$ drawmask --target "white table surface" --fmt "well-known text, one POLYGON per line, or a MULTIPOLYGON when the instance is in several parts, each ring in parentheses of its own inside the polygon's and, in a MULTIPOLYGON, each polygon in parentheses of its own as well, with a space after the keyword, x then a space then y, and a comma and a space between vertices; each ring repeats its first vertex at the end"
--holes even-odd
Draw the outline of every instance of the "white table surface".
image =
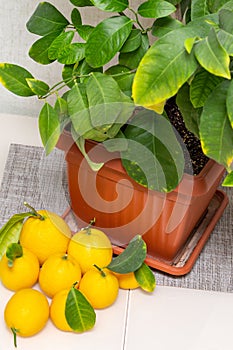
MULTIPOLYGON (((97 311, 97 321, 95 327, 90 332, 82 334, 72 334, 59 331, 49 321, 45 329, 36 336, 28 338, 18 338, 18 350, 61 350, 65 348, 71 350, 99 350, 130 350, 141 349, 174 350, 233 350, 232 334, 233 318, 233 293, 211 292, 180 288, 157 286, 153 294, 145 293, 139 289, 130 292, 121 290, 115 304, 107 309, 97 311)), ((0 178, 1 180, 10 143, 17 143, 29 145, 41 146, 41 142, 38 134, 37 119, 28 117, 0 114, 0 178)), ((4 307, 12 292, 6 290, 0 283, 0 350, 14 350, 12 334, 6 329, 3 318, 4 307)))

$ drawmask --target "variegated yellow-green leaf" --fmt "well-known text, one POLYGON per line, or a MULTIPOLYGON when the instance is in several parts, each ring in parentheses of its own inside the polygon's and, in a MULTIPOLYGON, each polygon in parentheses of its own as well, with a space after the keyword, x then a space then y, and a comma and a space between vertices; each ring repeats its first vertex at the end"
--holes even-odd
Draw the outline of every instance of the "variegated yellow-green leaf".
POLYGON ((179 29, 171 32, 157 40, 146 53, 142 59, 135 75, 132 92, 135 103, 146 107, 158 104, 170 97, 176 94, 180 87, 186 82, 196 69, 198 65, 196 60, 193 54, 188 54, 184 46, 184 41, 192 35, 192 31, 187 30, 179 29))
POLYGON ((27 78, 26 80, 28 84, 28 85, 33 92, 40 97, 41 96, 43 96, 47 94, 49 90, 49 87, 45 82, 31 78, 27 78))
POLYGON ((202 67, 211 73, 218 76, 228 79, 232 78, 231 77, 229 66, 230 60, 229 56, 226 51, 221 45, 218 39, 214 29, 212 29, 207 37, 195 45, 195 56, 198 61, 202 67))
POLYGON ((15 94, 19 96, 29 97, 30 96, 35 95, 35 94, 31 89, 28 84, 26 79, 34 79, 30 72, 29 72, 25 69, 24 68, 14 64, 4 63, 0 63, 0 81, 3 86, 10 91, 15 94))
POLYGON ((148 265, 143 262, 143 263, 139 269, 134 272, 135 277, 137 281, 142 289, 148 292, 153 292, 155 288, 156 284, 155 276, 154 275, 150 268, 149 269, 148 265))

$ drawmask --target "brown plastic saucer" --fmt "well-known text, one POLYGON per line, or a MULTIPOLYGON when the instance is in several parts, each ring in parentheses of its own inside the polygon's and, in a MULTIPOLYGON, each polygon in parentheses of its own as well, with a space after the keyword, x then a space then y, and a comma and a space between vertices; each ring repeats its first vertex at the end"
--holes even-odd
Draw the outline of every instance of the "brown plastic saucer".
MULTIPOLYGON (((169 262, 163 261, 152 256, 147 255, 145 262, 147 265, 153 268, 169 274, 179 276, 187 274, 192 268, 203 248, 215 226, 218 221, 222 215, 224 210, 228 203, 228 198, 225 192, 217 190, 208 207, 205 215, 201 221, 193 231, 189 239, 186 243, 182 250, 173 262, 169 262)), ((63 215, 63 217, 71 227, 74 232, 78 228, 75 222, 74 216, 69 214, 72 214, 72 209, 68 208, 63 215)), ((113 245, 113 250, 114 254, 118 255, 124 251, 125 247, 122 247, 113 245)))

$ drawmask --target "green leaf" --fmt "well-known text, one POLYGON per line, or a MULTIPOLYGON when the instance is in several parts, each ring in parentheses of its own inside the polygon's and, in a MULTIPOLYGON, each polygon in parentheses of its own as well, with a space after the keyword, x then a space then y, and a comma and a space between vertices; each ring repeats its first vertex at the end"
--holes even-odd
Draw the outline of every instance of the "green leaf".
POLYGON ((55 60, 59 57, 59 53, 64 47, 65 46, 71 43, 74 36, 74 32, 72 31, 67 31, 69 32, 64 32, 57 36, 50 46, 48 50, 48 56, 50 60, 55 60))
POLYGON ((150 0, 141 4, 138 9, 138 13, 143 17, 150 18, 158 18, 165 17, 172 13, 176 11, 176 7, 171 4, 170 2, 159 0, 150 0))
POLYGON ((87 85, 87 94, 88 102, 90 110, 90 117, 92 126, 101 132, 106 133, 113 123, 115 123, 118 116, 122 108, 122 104, 121 103, 122 97, 120 89, 116 81, 110 76, 101 73, 95 72, 91 76, 88 80, 87 85))
POLYGON ((153 111, 147 110, 142 110, 136 114, 130 121, 124 132, 125 136, 128 141, 128 150, 121 153, 122 163, 128 174, 132 178, 138 183, 150 189, 165 192, 169 192, 175 188, 182 178, 184 167, 184 160, 182 148, 176 138, 174 131, 172 127, 165 117, 157 114, 153 111))
POLYGON ((232 15, 233 17, 232 11, 222 9, 219 13, 219 27, 230 34, 233 34, 233 26, 232 15))
POLYGON ((200 117, 202 110, 202 108, 194 108, 193 105, 190 100, 190 88, 188 84, 189 83, 185 83, 177 93, 176 102, 181 112, 186 128, 194 134, 199 138, 199 127, 200 117))
POLYGON ((233 171, 231 171, 225 178, 222 184, 222 186, 228 187, 232 187, 233 185, 233 171))
POLYGON ((204 106, 206 100, 212 91, 222 80, 222 78, 216 76, 203 69, 200 69, 195 75, 190 85, 190 98, 192 103, 195 108, 202 107, 204 106))
POLYGON ((132 20, 124 16, 118 16, 114 17, 108 18, 98 24, 91 33, 87 41, 86 52, 86 60, 89 65, 95 68, 103 66, 111 60, 121 48, 130 34, 132 27, 132 20))
POLYGON ((132 87, 133 79, 135 74, 130 68, 120 65, 116 65, 111 67, 110 67, 105 73, 112 76, 116 81, 118 84, 120 88, 127 96, 131 97, 132 91, 132 87))
POLYGON ((194 37, 186 39, 184 44, 185 46, 186 51, 190 54, 192 50, 197 39, 196 37, 194 37))
POLYGON ((229 67, 230 60, 228 55, 224 48, 223 48, 219 42, 216 34, 214 30, 211 30, 207 38, 204 39, 197 43, 194 49, 195 56, 202 67, 208 71, 213 74, 227 79, 231 78, 229 67))
POLYGON ((184 24, 176 19, 171 17, 166 17, 164 18, 160 18, 155 21, 152 28, 152 35, 156 36, 157 37, 161 37, 166 34, 176 29, 178 29, 184 26, 184 24))
POLYGON ((119 60, 120 65, 126 66, 127 67, 131 69, 136 69, 138 66, 141 60, 147 51, 149 47, 149 39, 147 34, 143 34, 141 39, 142 41, 141 46, 136 50, 132 52, 126 53, 120 53, 119 60))
POLYGON ((72 329, 76 332, 84 332, 89 330, 93 328, 95 324, 96 320, 96 315, 94 309, 85 297, 79 290, 74 287, 72 287, 68 294, 66 302, 65 311, 65 315, 67 322, 72 329))
POLYGON ((38 35, 43 36, 50 34, 52 32, 62 31, 69 23, 67 19, 51 4, 47 2, 41 2, 37 7, 35 11, 31 17, 30 18, 26 25, 28 30, 33 33, 38 35))
POLYGON ((39 118, 39 129, 42 142, 45 148, 46 154, 47 155, 51 152, 56 145, 59 138, 61 132, 60 129, 60 125, 59 118, 57 113, 50 104, 46 103, 45 103, 40 113, 39 118))
POLYGON ((41 64, 46 65, 52 63, 54 60, 49 59, 48 54, 48 53, 50 46, 53 42, 60 34, 60 32, 54 32, 52 33, 47 35, 34 42, 29 51, 29 56, 35 61, 41 64))
POLYGON ((93 6, 93 3, 89 0, 70 0, 71 3, 76 6, 79 7, 93 6))
POLYGON ((74 85, 74 79, 76 68, 76 66, 74 65, 64 65, 62 72, 62 77, 67 86, 71 89, 74 85))
POLYGON ((109 12, 121 12, 125 10, 128 6, 128 0, 92 0, 93 5, 101 10, 109 12))
POLYGON ((218 12, 218 10, 222 9, 226 9, 233 10, 233 3, 232 1, 220 0, 215 0, 213 1, 209 1, 209 6, 210 12, 214 13, 218 12))
POLYGON ((94 28, 93 26, 89 25, 81 25, 76 27, 78 33, 83 40, 87 41, 91 33, 93 32, 94 28))
POLYGON ((31 78, 26 78, 28 85, 33 92, 40 97, 46 95, 48 93, 49 89, 49 87, 45 82, 31 78))
POLYGON ((197 62, 193 54, 188 54, 185 49, 184 44, 185 40, 191 36, 192 36, 192 31, 190 31, 186 28, 182 28, 169 33, 156 41, 147 52, 142 59, 135 75, 133 86, 133 98, 135 103, 147 107, 156 105, 175 95, 179 89, 189 78, 195 71, 197 67, 197 62))
POLYGON ((68 45, 63 48, 59 51, 58 58, 58 62, 63 64, 70 65, 80 61, 84 59, 85 55, 85 43, 75 43, 68 45))
POLYGON ((103 143, 104 147, 110 152, 121 151, 123 151, 127 149, 128 143, 122 131, 120 129, 118 133, 114 138, 113 138, 105 140, 103 143))
POLYGON ((200 121, 200 136, 202 148, 205 154, 209 157, 215 160, 219 163, 224 165, 229 170, 233 159, 233 132, 228 116, 226 106, 226 98, 229 87, 230 81, 224 81, 216 87, 210 95, 207 100, 203 109, 200 121))
POLYGON ((208 7, 208 2, 210 1, 204 0, 192 0, 191 3, 191 19, 194 20, 197 18, 202 17, 208 14, 209 14, 208 7))
POLYGON ((33 79, 33 76, 25 69, 24 68, 17 65, 6 63, 0 63, 0 81, 3 86, 10 91, 15 94, 19 96, 22 96, 27 97, 35 95, 35 94, 29 87, 26 79, 30 79, 29 78, 33 79))
POLYGON ((23 224, 25 218, 30 216, 33 215, 29 212, 25 213, 22 213, 13 215, 1 228, 0 231, 0 259, 1 259, 3 255, 4 255, 9 244, 13 243, 17 243, 19 240, 20 234, 23 224))
POLYGON ((70 122, 70 118, 68 112, 68 105, 66 100, 65 99, 58 96, 55 104, 54 109, 56 112, 58 116, 62 130, 65 127, 68 122, 70 122))
POLYGON ((233 82, 231 79, 227 93, 227 95, 226 104, 228 117, 232 128, 233 130, 233 82))
POLYGON ((137 270, 134 273, 136 279, 142 289, 148 292, 153 292, 155 288, 156 284, 155 276, 154 275, 150 268, 144 263, 143 263, 141 267, 137 270))
POLYGON ((96 172, 100 170, 103 167, 104 163, 97 163, 92 161, 89 157, 86 151, 85 146, 85 140, 82 136, 76 135, 74 137, 74 133, 72 132, 73 139, 74 139, 80 151, 86 160, 91 169, 96 172))
POLYGON ((122 47, 120 51, 123 52, 130 52, 134 51, 140 47, 142 41, 142 37, 141 32, 139 29, 132 29, 132 30, 129 36, 126 41, 122 47))
POLYGON ((74 26, 76 27, 80 25, 82 25, 82 20, 81 15, 79 10, 75 8, 75 9, 72 10, 71 15, 71 19, 74 26))
MULTIPOLYGON (((93 127, 90 120, 90 117, 88 101, 86 93, 86 88, 84 84, 80 83, 76 83, 70 91, 69 91, 67 100, 68 106, 68 112, 70 116, 74 130, 80 136, 84 138, 90 138, 92 131, 93 127)), ((102 134, 100 134, 101 138, 102 138, 102 134)))
POLYGON ((15 259, 19 258, 23 256, 23 249, 21 245, 17 243, 10 243, 12 244, 8 245, 6 252, 6 256, 8 259, 8 266, 11 267, 12 267, 15 260, 15 259))
POLYGON ((110 270, 114 272, 121 273, 127 273, 136 271, 142 264, 144 261, 146 257, 146 245, 141 236, 140 235, 136 235, 129 243, 125 250, 119 255, 115 258, 112 261, 107 267, 110 270))
POLYGON ((217 36, 219 41, 222 46, 226 51, 229 54, 227 55, 233 56, 233 35, 226 32, 222 30, 219 30, 217 36))

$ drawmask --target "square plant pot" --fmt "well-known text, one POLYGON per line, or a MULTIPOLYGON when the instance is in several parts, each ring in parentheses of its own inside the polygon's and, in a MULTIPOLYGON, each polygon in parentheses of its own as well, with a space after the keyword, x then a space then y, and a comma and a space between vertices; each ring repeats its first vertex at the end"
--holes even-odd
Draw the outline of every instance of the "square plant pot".
MULTIPOLYGON (((183 179, 175 190, 169 193, 162 193, 148 189, 138 184, 128 176, 122 165, 118 152, 108 152, 103 145, 92 141, 86 141, 86 150, 90 158, 96 162, 104 162, 104 166, 97 172, 92 171, 68 132, 64 132, 60 138, 57 146, 65 151, 66 155, 68 183, 72 210, 76 218, 79 227, 85 226, 95 217, 95 226, 105 232, 116 247, 116 253, 123 249, 135 235, 140 234, 146 243, 149 263, 152 267, 159 267, 166 272, 170 272, 169 268, 174 265, 178 258, 183 252, 198 226, 206 215, 208 208, 214 196, 224 173, 224 168, 210 159, 199 175, 195 176, 184 174, 183 179), (153 261, 160 263, 156 265, 153 261)), ((216 213, 222 212, 227 204, 227 196, 218 194, 219 203, 213 211, 213 217, 216 213)), ((176 273, 183 274, 182 270, 176 273)), ((208 236, 210 230, 208 227, 208 236)), ((176 274, 173 270, 172 274, 176 274)))

